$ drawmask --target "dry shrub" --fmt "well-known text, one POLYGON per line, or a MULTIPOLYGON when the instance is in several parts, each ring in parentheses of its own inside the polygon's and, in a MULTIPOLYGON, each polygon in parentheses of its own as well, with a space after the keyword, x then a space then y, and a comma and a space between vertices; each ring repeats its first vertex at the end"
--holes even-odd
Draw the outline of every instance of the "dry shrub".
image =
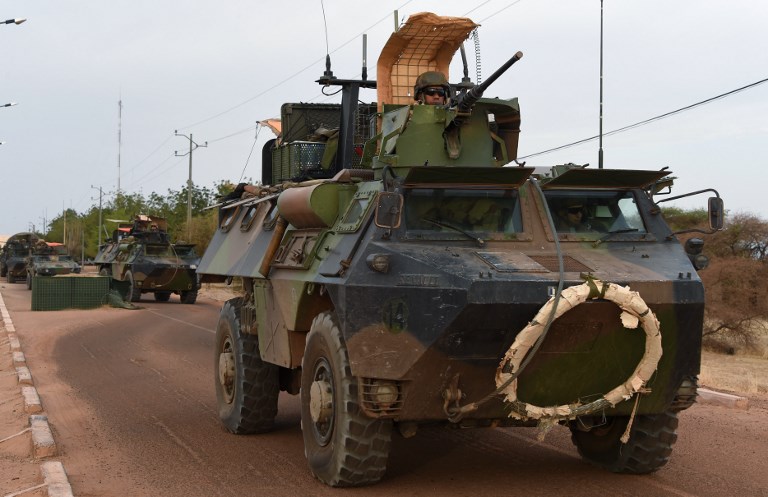
POLYGON ((752 351, 758 351, 760 339, 767 331, 765 318, 768 314, 768 268, 765 263, 757 260, 738 257, 714 258, 708 268, 700 273, 706 288, 706 317, 703 334, 705 346, 713 350, 731 353, 735 350, 744 349, 752 351))

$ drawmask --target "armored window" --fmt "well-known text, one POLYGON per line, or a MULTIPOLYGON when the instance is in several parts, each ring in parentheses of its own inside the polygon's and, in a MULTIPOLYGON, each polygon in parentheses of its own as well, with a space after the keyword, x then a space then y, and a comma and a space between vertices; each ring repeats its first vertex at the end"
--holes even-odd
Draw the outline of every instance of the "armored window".
POLYGON ((592 233, 627 232, 646 233, 646 229, 641 216, 632 191, 578 190, 549 190, 545 193, 547 200, 548 207, 558 233, 592 233))
POLYGON ((268 201, 269 210, 265 216, 262 226, 264 231, 269 231, 275 228, 279 212, 274 201, 268 201))
POLYGON ((484 234, 509 234, 522 232, 523 227, 517 190, 491 189, 479 189, 415 188, 407 192, 404 210, 406 227, 409 232, 414 233, 420 232, 424 235, 441 234, 438 238, 455 238, 462 230, 480 236, 484 234))
POLYGON ((220 229, 225 232, 229 231, 233 225, 240 212, 240 206, 229 209, 224 209, 221 218, 220 229))
POLYGON ((256 217, 258 210, 260 204, 254 204, 247 207, 245 214, 244 214, 240 224, 240 231, 244 232, 249 230, 253 223, 256 217))

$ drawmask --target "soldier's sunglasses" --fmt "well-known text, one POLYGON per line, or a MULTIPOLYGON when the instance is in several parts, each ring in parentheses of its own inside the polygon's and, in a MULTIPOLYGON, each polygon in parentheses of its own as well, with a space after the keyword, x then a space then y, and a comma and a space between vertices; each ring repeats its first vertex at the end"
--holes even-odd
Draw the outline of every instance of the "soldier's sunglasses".
POLYGON ((424 90, 423 89, 424 94, 430 96, 436 96, 445 97, 446 93, 444 89, 440 88, 428 88, 424 90))

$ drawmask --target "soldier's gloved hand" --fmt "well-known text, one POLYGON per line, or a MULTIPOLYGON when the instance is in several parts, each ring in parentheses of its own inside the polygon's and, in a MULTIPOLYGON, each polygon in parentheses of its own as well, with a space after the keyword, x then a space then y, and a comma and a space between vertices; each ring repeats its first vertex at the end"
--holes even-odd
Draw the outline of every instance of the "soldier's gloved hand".
POLYGON ((232 200, 239 199, 245 191, 246 183, 239 183, 234 190, 234 191, 226 195, 221 198, 222 201, 228 201, 232 200))

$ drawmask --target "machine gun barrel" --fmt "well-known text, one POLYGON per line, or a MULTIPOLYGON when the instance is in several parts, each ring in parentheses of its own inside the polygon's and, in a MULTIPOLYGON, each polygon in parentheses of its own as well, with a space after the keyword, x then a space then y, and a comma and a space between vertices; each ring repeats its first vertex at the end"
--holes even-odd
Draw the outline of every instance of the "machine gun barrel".
POLYGON ((491 75, 487 80, 480 84, 471 88, 458 103, 458 113, 464 113, 469 112, 478 99, 482 97, 486 89, 492 84, 516 62, 522 58, 523 53, 519 51, 491 75))

